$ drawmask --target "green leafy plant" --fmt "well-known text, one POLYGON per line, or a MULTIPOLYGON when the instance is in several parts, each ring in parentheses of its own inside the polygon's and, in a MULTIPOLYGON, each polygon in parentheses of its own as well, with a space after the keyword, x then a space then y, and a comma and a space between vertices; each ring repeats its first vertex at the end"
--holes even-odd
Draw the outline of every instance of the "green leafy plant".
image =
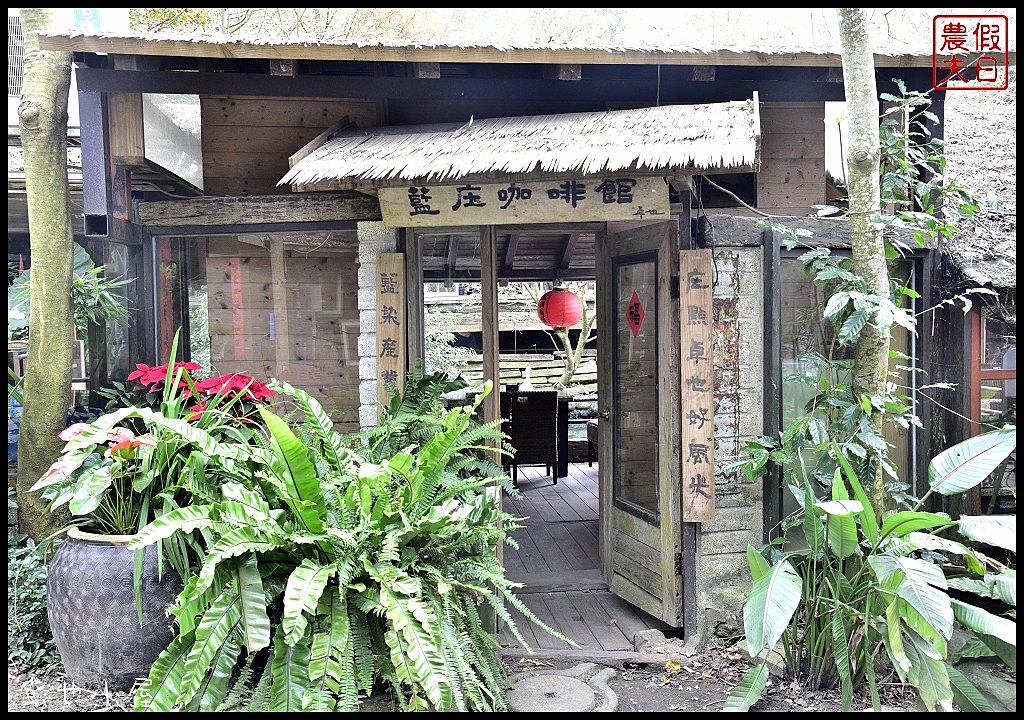
MULTIPOLYGON (((38 545, 29 537, 9 527, 8 540, 8 665, 20 672, 33 674, 47 669, 59 663, 60 659, 48 622, 46 596, 46 571, 43 554, 43 550, 54 551, 59 544, 59 540, 54 543, 38 545)), ((8 487, 9 511, 18 509, 13 487, 8 487)))
POLYGON ((178 534, 198 535, 206 548, 200 568, 187 581, 173 611, 179 632, 136 695, 137 711, 214 710, 235 696, 229 679, 243 657, 265 652, 270 710, 353 711, 378 685, 390 686, 403 709, 504 710, 504 677, 494 636, 486 630, 486 609, 500 617, 524 643, 506 603, 549 632, 555 634, 516 598, 494 555, 518 524, 501 509, 501 491, 515 492, 507 475, 487 471, 483 457, 501 437, 497 423, 477 424, 472 417, 490 386, 470 404, 443 411, 433 401, 447 382, 415 382, 395 396, 381 430, 354 436, 339 436, 321 405, 305 392, 278 381, 271 386, 295 403, 302 420, 292 424, 262 408, 266 442, 239 448, 211 447, 219 456, 235 458, 230 481, 214 486, 193 475, 195 504, 155 519, 132 544, 138 548, 178 534))
MULTIPOLYGON (((980 542, 1015 553, 1015 516, 964 516, 955 521, 945 514, 921 511, 930 493, 956 496, 980 484, 1016 447, 1015 427, 978 435, 934 457, 929 467, 929 492, 910 510, 883 512, 880 523, 858 476, 835 442, 830 451, 840 467, 835 471, 829 499, 818 500, 808 482, 790 488, 803 507, 786 525, 802 530, 802 546, 783 551, 786 540, 778 540, 759 550, 748 546, 748 562, 754 585, 743 608, 746 640, 751 657, 762 659, 780 647, 788 674, 819 688, 841 687, 844 709, 850 710, 853 690, 866 682, 878 711, 877 676, 880 668, 893 668, 902 681, 913 687, 925 708, 951 710, 954 702, 964 711, 989 710, 987 701, 948 660, 948 644, 956 620, 975 633, 980 644, 1015 668, 1015 569, 977 548, 980 542), (994 600, 1004 605, 998 614, 982 606, 994 600), (884 649, 889 664, 881 664, 878 655, 884 649)), ((768 675, 767 662, 752 667, 728 696, 725 711, 746 711, 761 697, 768 675)))

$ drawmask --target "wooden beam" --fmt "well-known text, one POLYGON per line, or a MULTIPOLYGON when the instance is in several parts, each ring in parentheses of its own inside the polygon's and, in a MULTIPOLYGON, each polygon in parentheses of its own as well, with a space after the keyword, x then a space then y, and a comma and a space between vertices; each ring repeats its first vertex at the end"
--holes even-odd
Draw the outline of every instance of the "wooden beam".
POLYGON ((452 284, 452 279, 458 271, 457 263, 459 238, 458 236, 450 235, 447 239, 446 277, 445 288, 451 288, 452 284))
POLYGON ((145 149, 142 98, 141 94, 116 92, 111 94, 108 100, 108 108, 110 132, 110 155, 115 164, 132 166, 145 164, 145 149))
POLYGON ((582 77, 581 64, 558 64, 556 65, 545 65, 542 74, 544 78, 549 80, 570 81, 579 81, 582 77))
POLYGON ((571 233, 566 235, 558 267, 561 269, 567 269, 569 268, 573 252, 577 243, 579 237, 579 233, 571 233))
POLYGON ((293 59, 270 59, 270 73, 272 76, 293 77, 298 77, 298 61, 293 59))
POLYGON ((436 62, 419 62, 413 64, 413 77, 423 79, 436 79, 441 77, 440 63, 436 62))
POLYGON ((138 203, 136 212, 138 224, 161 227, 175 226, 242 225, 288 222, 312 222, 354 220, 382 220, 379 204, 375 197, 353 191, 340 192, 242 197, 202 197, 189 199, 138 203))
POLYGON ((504 260, 503 267, 506 270, 514 270, 514 265, 516 252, 519 240, 519 234, 510 234, 509 237, 504 260))

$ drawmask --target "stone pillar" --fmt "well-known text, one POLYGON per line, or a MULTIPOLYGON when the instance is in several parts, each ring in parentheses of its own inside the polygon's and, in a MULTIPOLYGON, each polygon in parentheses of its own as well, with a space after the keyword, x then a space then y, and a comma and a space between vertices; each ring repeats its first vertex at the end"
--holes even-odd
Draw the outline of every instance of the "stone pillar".
POLYGON ((381 222, 359 222, 357 229, 357 236, 359 241, 357 278, 358 282, 357 300, 360 328, 358 344, 359 360, 359 390, 360 406, 359 411, 360 427, 364 429, 375 426, 378 422, 376 344, 376 284, 377 258, 382 253, 396 252, 398 231, 387 227, 381 222))

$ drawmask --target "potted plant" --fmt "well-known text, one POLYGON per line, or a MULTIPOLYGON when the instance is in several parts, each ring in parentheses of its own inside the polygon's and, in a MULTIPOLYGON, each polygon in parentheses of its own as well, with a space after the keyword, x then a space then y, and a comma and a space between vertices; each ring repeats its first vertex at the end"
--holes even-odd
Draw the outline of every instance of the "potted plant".
POLYGON ((207 477, 207 459, 232 452, 221 440, 244 442, 252 433, 255 407, 273 394, 264 384, 238 374, 195 381, 191 374, 202 369, 194 363, 170 363, 156 367, 141 365, 129 376, 145 394, 160 398, 150 408, 143 402, 113 409, 88 423, 75 423, 60 433, 68 445, 31 490, 41 491, 52 512, 67 506, 72 518, 66 536, 47 571, 48 618, 68 677, 82 687, 128 690, 138 679, 146 676, 153 662, 174 636, 166 611, 182 589, 182 577, 187 577, 198 556, 195 544, 175 537, 145 550, 129 549, 129 542, 141 528, 162 515, 192 503, 184 478, 195 472, 210 482, 216 481, 216 466, 207 477))
POLYGON ((501 512, 501 491, 517 493, 492 454, 503 438, 497 423, 477 424, 473 416, 490 387, 465 405, 445 410, 440 393, 453 387, 445 377, 412 378, 393 398, 380 427, 348 437, 337 434, 324 408, 305 392, 277 380, 272 386, 295 405, 299 422, 290 422, 260 407, 265 422, 264 441, 245 445, 235 455, 232 481, 195 487, 196 503, 153 520, 131 544, 143 548, 170 537, 193 537, 207 546, 201 566, 188 581, 172 612, 178 620, 177 635, 135 695, 136 711, 212 711, 232 709, 282 711, 353 711, 377 688, 388 688, 403 710, 507 710, 503 672, 484 615, 493 610, 522 639, 506 604, 561 639, 517 599, 494 554, 517 526, 517 519, 501 512))

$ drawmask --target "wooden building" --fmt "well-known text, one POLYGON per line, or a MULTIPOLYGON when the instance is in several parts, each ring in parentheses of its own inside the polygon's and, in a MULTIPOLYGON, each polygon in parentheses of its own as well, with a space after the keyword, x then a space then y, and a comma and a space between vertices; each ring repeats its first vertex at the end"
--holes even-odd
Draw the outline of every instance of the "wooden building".
MULTIPOLYGON (((85 240, 114 272, 129 271, 140 279, 139 305, 130 327, 98 342, 93 378, 122 377, 135 362, 161 362, 177 327, 187 328, 190 349, 220 370, 284 379, 317 395, 343 431, 375 423, 378 399, 422 356, 423 283, 456 279, 481 283, 484 375, 501 385, 496 354, 498 283, 509 280, 593 279, 597 281, 601 571, 610 591, 689 637, 740 624, 748 544, 760 545, 777 525, 784 506, 777 480, 755 485, 721 468, 739 456, 744 439, 777 432, 799 399, 785 396, 781 379, 813 344, 817 298, 797 259, 761 221, 764 213, 814 231, 814 241, 842 250, 849 243, 845 223, 815 219, 811 207, 826 201, 826 104, 846 99, 838 46, 724 48, 359 44, 53 32, 41 37, 42 48, 73 52, 80 98, 85 240)), ((879 93, 897 93, 894 79, 921 93, 932 87, 932 47, 879 50, 875 57, 879 93)), ((939 257, 932 245, 909 257, 905 268, 928 307, 939 257)), ((924 438, 894 438, 911 479, 931 452, 924 438)), ((935 339, 923 333, 907 345, 927 370, 935 339)), ((932 111, 942 119, 942 93, 935 94, 932 111)), ((485 410, 498 417, 496 393, 485 410)), ((921 407, 926 427, 934 408, 921 407)))

